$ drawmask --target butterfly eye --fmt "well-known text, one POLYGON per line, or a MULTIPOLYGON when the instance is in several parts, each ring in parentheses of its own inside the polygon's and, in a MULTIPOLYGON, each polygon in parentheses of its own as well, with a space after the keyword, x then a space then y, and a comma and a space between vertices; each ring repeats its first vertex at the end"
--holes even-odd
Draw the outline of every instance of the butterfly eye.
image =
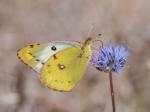
POLYGON ((56 51, 56 47, 54 45, 53 47, 52 45, 51 50, 56 51))

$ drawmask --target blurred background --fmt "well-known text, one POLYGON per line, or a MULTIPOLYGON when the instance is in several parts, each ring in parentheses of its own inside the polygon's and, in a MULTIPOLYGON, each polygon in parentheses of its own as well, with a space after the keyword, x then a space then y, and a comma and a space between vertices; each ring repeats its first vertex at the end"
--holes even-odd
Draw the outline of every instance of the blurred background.
POLYGON ((132 51, 127 62, 125 67, 119 75, 113 75, 114 86, 116 99, 116 112, 149 112, 150 108, 150 55, 150 15, 149 10, 150 0, 0 0, 0 112, 112 112, 110 92, 109 86, 108 75, 97 71, 91 66, 89 66, 86 73, 73 91, 68 93, 64 93, 58 92, 48 89, 41 84, 35 72, 31 70, 18 59, 16 55, 17 50, 28 44, 35 43, 45 43, 56 40, 81 40, 85 39, 92 24, 94 24, 94 29, 90 35, 96 35, 101 33, 104 40, 110 39, 118 43, 125 41, 132 51))

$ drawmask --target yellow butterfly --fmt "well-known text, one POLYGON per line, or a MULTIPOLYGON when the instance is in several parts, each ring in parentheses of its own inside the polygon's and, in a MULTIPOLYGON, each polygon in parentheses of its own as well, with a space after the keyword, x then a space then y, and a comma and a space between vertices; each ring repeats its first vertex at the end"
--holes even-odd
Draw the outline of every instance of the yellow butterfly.
POLYGON ((71 91, 73 88, 81 78, 83 75, 85 71, 89 61, 91 53, 91 46, 93 42, 92 38, 88 38, 83 42, 78 42, 72 41, 74 42, 67 41, 69 42, 61 41, 52 42, 45 44, 35 44, 27 46, 18 51, 17 54, 19 58, 20 59, 26 64, 34 70, 40 74, 40 79, 42 83, 48 87, 58 91, 71 91))

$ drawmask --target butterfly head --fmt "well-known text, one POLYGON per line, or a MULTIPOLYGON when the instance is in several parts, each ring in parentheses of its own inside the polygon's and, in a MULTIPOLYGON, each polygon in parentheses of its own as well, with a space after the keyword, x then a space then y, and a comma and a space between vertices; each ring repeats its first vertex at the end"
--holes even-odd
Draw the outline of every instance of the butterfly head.
POLYGON ((86 40, 82 42, 82 45, 83 47, 90 46, 93 44, 93 38, 91 37, 87 38, 86 40))

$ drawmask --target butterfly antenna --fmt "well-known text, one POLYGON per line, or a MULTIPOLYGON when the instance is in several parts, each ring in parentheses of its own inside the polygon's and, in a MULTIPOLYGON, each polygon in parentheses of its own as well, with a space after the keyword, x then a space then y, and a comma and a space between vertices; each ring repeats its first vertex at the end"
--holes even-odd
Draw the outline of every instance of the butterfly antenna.
MULTIPOLYGON (((94 24, 92 24, 88 32, 87 37, 90 37, 90 35, 94 28, 94 24)), ((101 40, 95 40, 93 41, 97 41, 101 42, 103 48, 103 41, 101 40)), ((100 38, 102 34, 98 34, 98 35, 100 38)))
POLYGON ((89 37, 94 28, 94 24, 92 24, 88 32, 87 37, 89 37))

